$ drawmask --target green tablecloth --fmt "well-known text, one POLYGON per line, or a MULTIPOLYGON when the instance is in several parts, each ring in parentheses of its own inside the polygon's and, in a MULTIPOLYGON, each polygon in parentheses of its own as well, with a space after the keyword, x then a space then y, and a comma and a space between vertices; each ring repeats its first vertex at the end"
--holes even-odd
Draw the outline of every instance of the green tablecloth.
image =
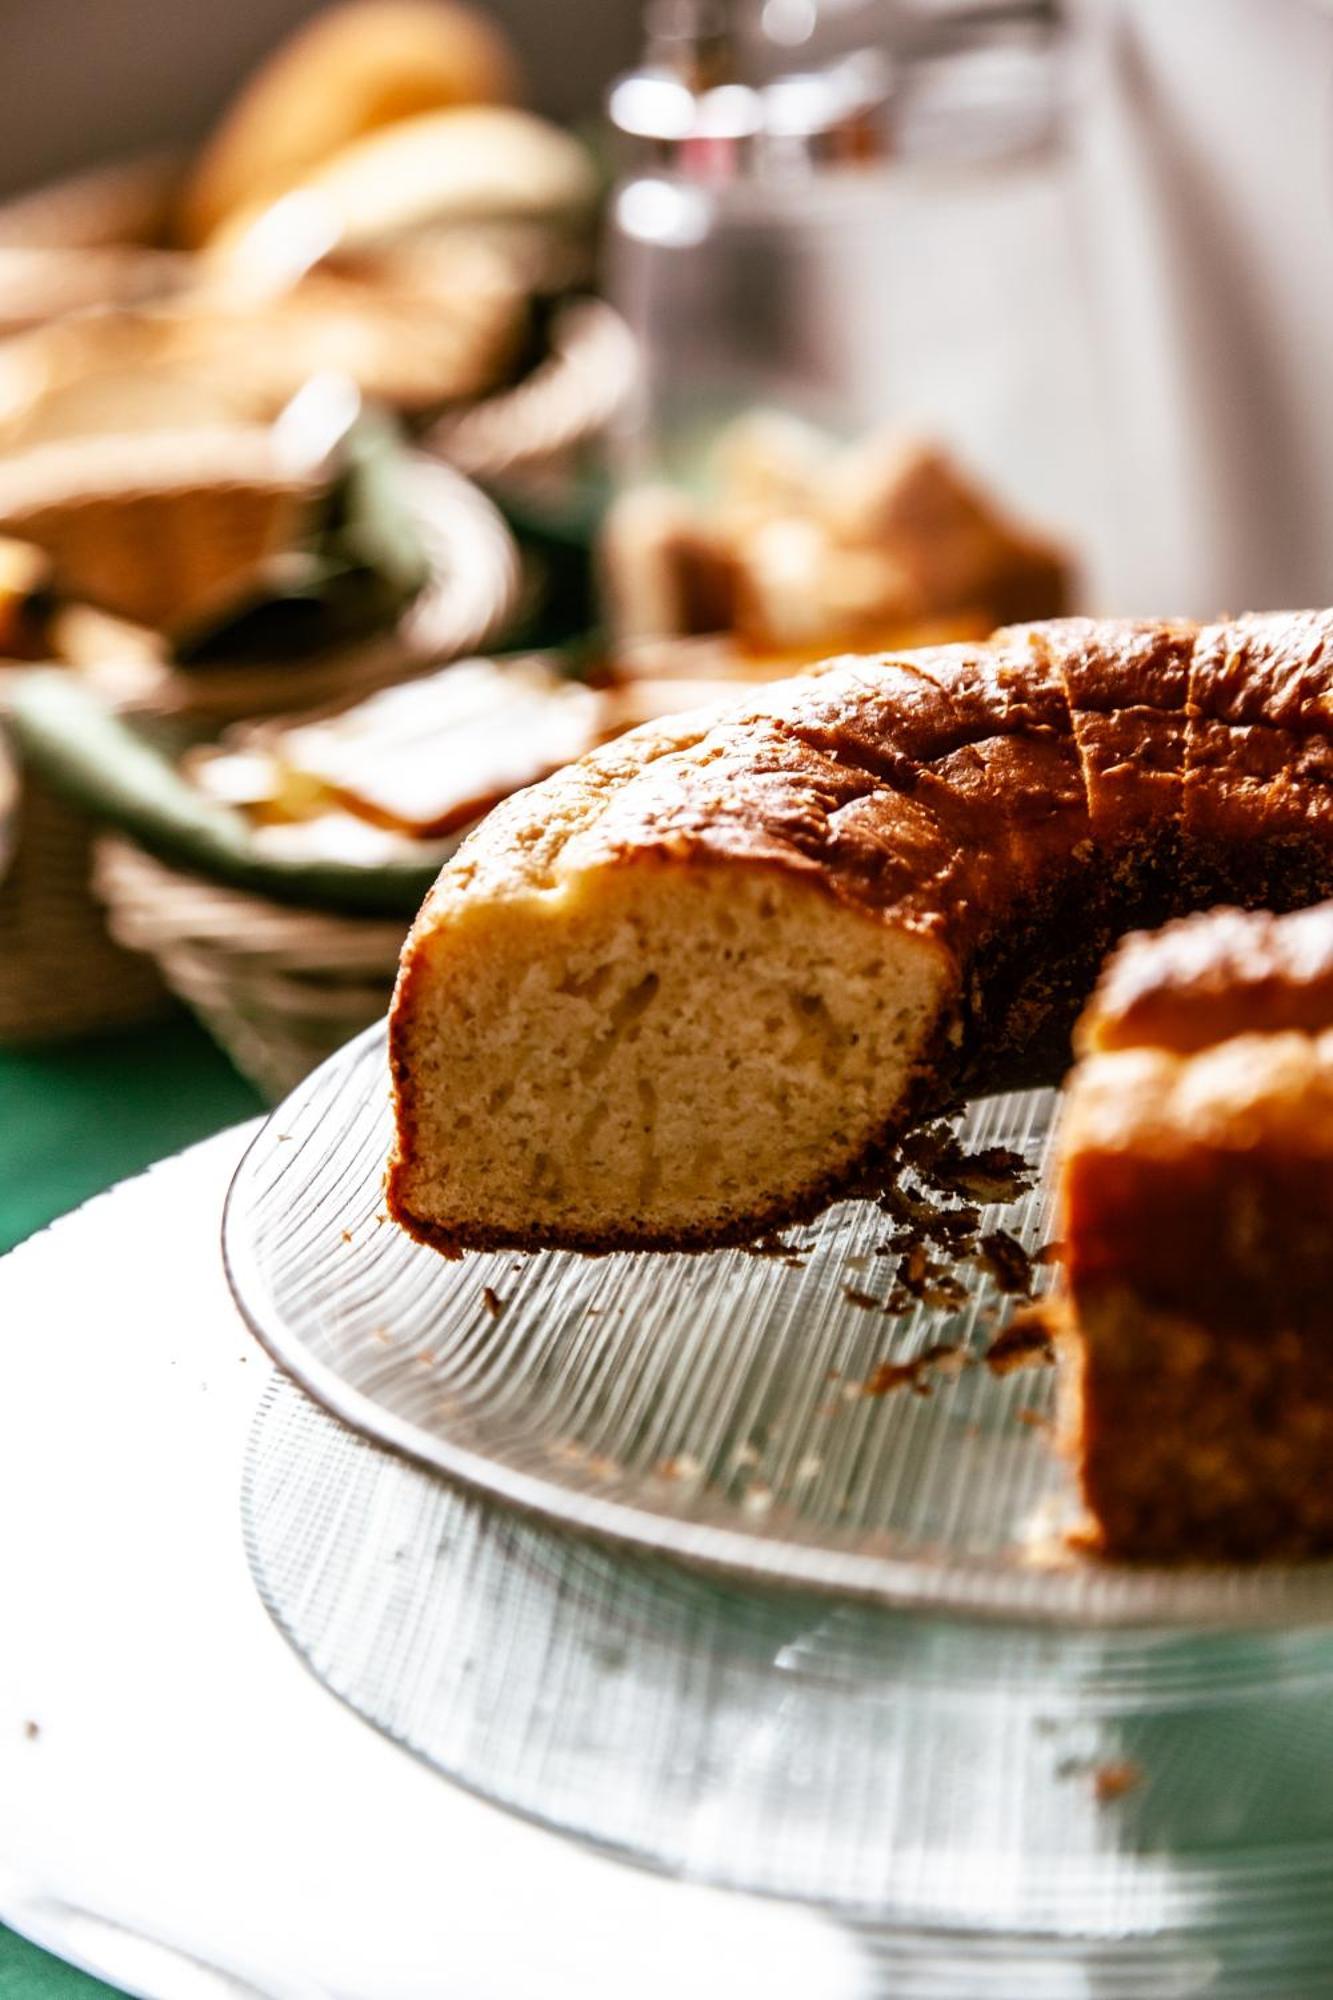
POLYGON ((260 1100, 190 1018, 176 1015, 147 1028, 48 1049, 0 1052, 0 1250, 4 1250, 96 1192, 218 1129, 254 1115, 260 1100))
MULTIPOLYGON (((192 1020, 179 1015, 145 1029, 46 1050, 0 1051, 0 1250, 4 1250, 96 1192, 208 1134, 255 1114, 261 1102, 192 1020)), ((0 1928, 0 2000, 88 2000, 112 1990, 0 1928)))
POLYGON ((27 1941, 0 1927, 0 2000, 98 2000, 98 1996, 114 1996, 116 1990, 31 1945, 27 1941))

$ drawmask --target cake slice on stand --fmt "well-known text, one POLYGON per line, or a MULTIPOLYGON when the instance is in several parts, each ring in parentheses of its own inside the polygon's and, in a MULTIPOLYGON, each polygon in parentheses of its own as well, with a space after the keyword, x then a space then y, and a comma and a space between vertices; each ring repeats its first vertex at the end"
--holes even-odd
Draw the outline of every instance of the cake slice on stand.
POLYGON ((1061 1200, 1068 1324, 1062 1331, 1062 1438, 1078 1463, 1092 1545, 1111 1555, 1172 1559, 1302 1555, 1333 1547, 1333 903, 1283 917, 1221 909, 1127 939, 1112 959, 1077 1034, 1081 1056, 1068 1085, 1061 1135, 1061 1200))

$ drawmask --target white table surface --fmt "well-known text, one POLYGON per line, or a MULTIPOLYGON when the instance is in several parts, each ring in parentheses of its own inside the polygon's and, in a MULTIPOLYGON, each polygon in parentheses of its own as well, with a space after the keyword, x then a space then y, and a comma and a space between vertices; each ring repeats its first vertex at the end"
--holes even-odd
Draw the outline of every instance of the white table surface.
POLYGON ((385 1741, 313 1681, 272 1626, 253 1592, 242 1551, 238 1507, 242 1444, 269 1371, 226 1294, 217 1241, 222 1196, 249 1129, 226 1133, 96 1200, 0 1261, 0 1918, 134 1992, 188 1999, 241 1992, 379 2000, 439 1994, 466 2000, 607 2000, 791 1994, 836 2000, 865 1991, 865 1977, 846 1935, 814 1913, 664 1881, 562 1841, 465 1795, 385 1741))

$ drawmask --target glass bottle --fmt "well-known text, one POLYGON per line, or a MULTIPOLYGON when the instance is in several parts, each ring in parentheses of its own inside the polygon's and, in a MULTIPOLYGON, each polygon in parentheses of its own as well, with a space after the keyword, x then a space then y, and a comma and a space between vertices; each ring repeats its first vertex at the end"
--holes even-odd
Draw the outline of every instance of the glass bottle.
POLYGON ((645 64, 613 88, 609 109, 628 163, 613 200, 607 254, 608 288, 639 337, 643 363, 640 398, 618 441, 618 477, 707 487, 715 439, 738 415, 761 407, 805 420, 843 441, 890 429, 945 447, 1008 511, 1053 532, 1078 552, 1083 601, 1104 599, 1116 576, 1111 435, 1083 263, 1077 190, 1066 139, 1075 68, 1071 32, 1054 0, 854 5, 851 0, 765 0, 725 7, 712 0, 674 0, 649 11, 645 64))

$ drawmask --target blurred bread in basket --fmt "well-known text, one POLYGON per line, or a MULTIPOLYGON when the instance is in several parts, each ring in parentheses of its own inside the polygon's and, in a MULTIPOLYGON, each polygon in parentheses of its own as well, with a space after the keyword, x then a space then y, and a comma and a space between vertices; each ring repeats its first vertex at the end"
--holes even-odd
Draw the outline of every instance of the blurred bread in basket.
POLYGON ((481 10, 440 0, 346 0, 300 27, 268 57, 231 104, 198 161, 181 195, 178 228, 183 241, 199 245, 237 212, 271 202, 307 176, 311 169, 366 133, 426 111, 458 104, 512 102, 520 92, 516 63, 506 37, 481 10))
POLYGON ((145 312, 106 312, 49 324, 0 342, 0 454, 13 454, 62 439, 82 439, 99 435, 188 430, 254 420, 225 376, 209 379, 182 363, 176 352, 176 319, 145 312))
MULTIPOLYGON (((116 706, 205 722, 358 695, 485 641, 508 614, 517 580, 513 542, 489 502, 457 476, 402 449, 386 421, 365 411, 346 377, 314 377, 271 426, 235 424, 64 437, 0 458, 0 546, 24 550, 42 566, 34 642, 44 657, 67 663, 116 706)), ((5 563, 0 559, 0 624, 4 615, 5 563)), ((16 593, 27 574, 15 556, 16 593)))
POLYGON ((0 248, 37 251, 94 250, 129 247, 165 249, 171 244, 172 214, 180 163, 172 153, 153 153, 85 169, 10 197, 0 204, 0 248))
POLYGON ((605 522, 600 553, 603 590, 618 650, 642 672, 770 673, 778 661, 794 672, 801 663, 843 649, 873 649, 983 636, 1000 624, 1059 615, 1068 609, 1074 581, 1070 556, 1058 543, 1013 521, 945 449, 930 440, 891 433, 839 448, 801 422, 763 411, 737 421, 714 447, 712 489, 704 498, 666 485, 631 488, 614 503, 605 522))
POLYGON ((519 113, 444 113, 452 136, 446 146, 431 119, 387 133, 366 176, 330 178, 326 191, 290 194, 199 261, 192 287, 161 304, 57 320, 0 343, 0 449, 11 450, 91 430, 176 427, 207 421, 269 422, 312 374, 337 369, 416 426, 509 385, 532 362, 541 328, 537 297, 576 278, 587 250, 594 182, 578 142, 519 113), (484 146, 470 120, 518 120, 484 146), (398 167, 435 162, 428 177, 398 167))
POLYGON ((63 316, 100 307, 134 305, 177 294, 190 280, 191 260, 171 244, 171 214, 178 164, 170 155, 152 155, 87 170, 0 202, 0 332, 10 333, 63 316))
POLYGON ((551 123, 516 107, 474 105, 427 113, 371 133, 321 164, 276 203, 237 213, 207 247, 206 262, 213 268, 264 272, 296 253, 308 256, 322 243, 329 252, 366 256, 409 239, 431 243, 463 234, 508 251, 529 289, 548 289, 586 273, 572 253, 578 244, 587 248, 599 184, 591 157, 579 140, 551 123))
POLYGON ((352 0, 321 15, 276 52, 241 94, 191 177, 182 200, 183 233, 200 251, 200 285, 215 303, 255 303, 299 286, 309 273, 414 292, 417 318, 466 286, 468 273, 456 260, 457 245, 488 246, 518 299, 559 291, 590 276, 599 177, 587 149, 566 131, 516 106, 517 72, 508 44, 485 15, 442 0, 352 0), (433 285, 427 256, 404 261, 404 245, 437 253, 445 261, 433 285))
POLYGON ((365 395, 413 420, 486 392, 513 367, 527 333, 527 300, 507 265, 483 244, 458 243, 425 264, 406 248, 368 268, 347 265, 319 270, 270 297, 256 297, 244 289, 208 288, 161 310, 107 313, 45 325, 0 344, 0 452, 92 433, 182 429, 220 423, 266 424, 316 373, 339 372, 352 378, 365 395))
POLYGON ((184 260, 172 253, 122 246, 78 250, 13 248, 0 241, 0 334, 9 334, 87 310, 104 307, 135 307, 181 293, 189 279, 184 260))
POLYGON ((191 318, 180 325, 174 345, 178 361, 206 378, 219 368, 230 370, 234 393, 253 411, 270 413, 288 399, 303 378, 330 368, 350 375, 365 394, 416 424, 448 406, 485 395, 509 376, 520 359, 529 328, 529 297, 508 261, 479 240, 458 240, 425 253, 410 241, 373 253, 331 256, 289 287, 255 298, 244 284, 221 283, 201 298, 191 318))
POLYGON ((176 343, 206 373, 225 346, 238 360, 237 381, 260 407, 290 392, 294 365, 338 366, 353 374, 367 393, 389 403, 415 424, 511 386, 546 350, 544 303, 587 281, 591 272, 597 180, 588 152, 575 138, 521 110, 474 105, 426 114, 376 131, 336 155, 271 206, 244 211, 230 221, 203 253, 193 314, 176 343))
POLYGON ((543 303, 591 279, 599 179, 587 149, 569 133, 517 107, 518 69, 507 39, 484 11, 449 0, 344 0, 297 29, 242 87, 193 166, 169 158, 111 164, 0 205, 0 334, 33 329, 53 337, 0 366, 0 430, 19 421, 28 442, 84 427, 104 376, 147 411, 168 385, 226 406, 215 415, 266 422, 316 369, 343 369, 370 395, 420 423, 508 387, 543 355, 543 303))
POLYGON ((335 370, 405 421, 431 454, 485 476, 495 462, 541 454, 555 435, 590 435, 606 422, 608 336, 573 297, 592 277, 600 179, 589 150, 571 134, 516 106, 518 72, 506 39, 484 12, 447 0, 344 0, 302 26, 242 88, 192 169, 165 162, 107 168, 0 208, 0 366, 0 453, 97 433, 270 423, 312 375, 335 370), (475 413, 486 416, 485 436, 455 429, 475 413))
POLYGON ((324 715, 239 725, 216 744, 189 753, 184 769, 207 796, 245 812, 258 848, 274 853, 371 862, 413 844, 449 841, 512 792, 538 781, 604 740, 611 726, 603 693, 561 673, 543 656, 499 661, 483 658, 460 661, 432 676, 377 693, 352 708, 324 715))

